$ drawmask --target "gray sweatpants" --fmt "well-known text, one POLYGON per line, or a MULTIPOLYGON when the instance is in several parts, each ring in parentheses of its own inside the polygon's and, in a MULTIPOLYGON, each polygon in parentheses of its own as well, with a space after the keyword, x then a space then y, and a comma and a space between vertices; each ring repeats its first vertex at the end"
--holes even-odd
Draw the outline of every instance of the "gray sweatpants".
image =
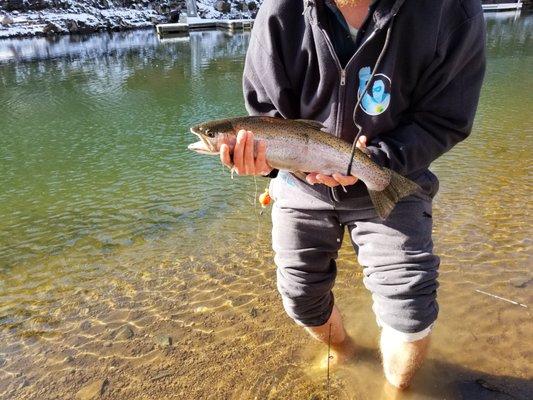
POLYGON ((332 201, 325 187, 312 189, 287 172, 283 172, 271 182, 270 193, 275 201, 272 212, 273 230, 272 234, 277 268, 277 283, 284 307, 289 316, 302 326, 319 326, 328 321, 334 302, 332 291, 336 274, 336 257, 347 227, 364 274, 363 284, 372 292, 374 311, 378 320, 397 331, 408 333, 420 332, 429 327, 437 318, 438 308, 436 297, 439 258, 433 254, 432 231, 432 197, 438 186, 438 180, 428 171, 417 181, 423 187, 428 187, 428 179, 433 181, 430 190, 406 198, 400 201, 387 220, 380 220, 368 200, 338 202, 332 201))

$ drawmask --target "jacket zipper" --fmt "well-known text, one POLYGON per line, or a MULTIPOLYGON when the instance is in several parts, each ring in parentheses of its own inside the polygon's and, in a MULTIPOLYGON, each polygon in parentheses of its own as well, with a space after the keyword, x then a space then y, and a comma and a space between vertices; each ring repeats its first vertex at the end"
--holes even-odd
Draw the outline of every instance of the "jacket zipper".
POLYGON ((340 61, 336 54, 332 43, 328 36, 326 31, 321 27, 320 30, 324 38, 337 67, 340 75, 339 97, 339 104, 337 112, 337 122, 335 132, 335 136, 339 137, 342 130, 343 125, 344 113, 344 103, 346 80, 346 70, 352 61, 372 38, 373 38, 378 30, 379 29, 375 29, 365 40, 359 47, 356 51, 348 61, 345 68, 342 68, 340 61))
MULTIPOLYGON (((340 82, 338 99, 339 103, 337 111, 337 121, 335 131, 335 136, 339 138, 342 131, 344 116, 344 101, 346 86, 346 70, 352 61, 375 35, 378 29, 374 29, 371 33, 359 47, 346 64, 346 68, 343 68, 331 42, 325 30, 321 27, 319 27, 337 67, 340 75, 340 82)), ((336 202, 340 202, 340 198, 337 194, 336 188, 330 188, 329 193, 332 200, 336 202)))

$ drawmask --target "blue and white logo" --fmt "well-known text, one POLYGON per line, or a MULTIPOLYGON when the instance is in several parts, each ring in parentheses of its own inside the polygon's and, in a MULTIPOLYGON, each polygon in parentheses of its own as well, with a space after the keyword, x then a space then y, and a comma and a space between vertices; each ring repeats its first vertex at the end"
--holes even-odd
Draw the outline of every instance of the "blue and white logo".
POLYGON ((365 94, 363 92, 371 76, 371 67, 364 67, 360 69, 359 74, 358 73, 359 78, 358 97, 361 98, 361 107, 365 113, 373 116, 381 114, 389 107, 390 101, 390 92, 391 82, 390 78, 383 74, 376 74, 374 77, 374 81, 365 94))

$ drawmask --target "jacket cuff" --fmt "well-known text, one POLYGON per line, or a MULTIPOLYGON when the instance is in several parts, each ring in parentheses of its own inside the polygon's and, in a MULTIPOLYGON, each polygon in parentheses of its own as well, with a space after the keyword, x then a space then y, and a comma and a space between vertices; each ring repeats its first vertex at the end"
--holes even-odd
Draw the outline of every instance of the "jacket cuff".
POLYGON ((278 174, 279 170, 277 169, 273 169, 268 175, 264 175, 264 177, 272 178, 276 178, 278 174))

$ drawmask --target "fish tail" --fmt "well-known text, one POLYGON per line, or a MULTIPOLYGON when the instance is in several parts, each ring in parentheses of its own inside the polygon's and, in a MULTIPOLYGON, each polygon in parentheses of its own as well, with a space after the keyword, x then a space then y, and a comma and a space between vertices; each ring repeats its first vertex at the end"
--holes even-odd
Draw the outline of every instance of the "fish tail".
POLYGON ((372 203, 373 203, 379 217, 384 220, 387 218, 399 200, 420 190, 421 190, 420 186, 409 179, 389 169, 385 169, 390 173, 391 178, 388 186, 383 191, 374 191, 369 189, 369 193, 372 203))

